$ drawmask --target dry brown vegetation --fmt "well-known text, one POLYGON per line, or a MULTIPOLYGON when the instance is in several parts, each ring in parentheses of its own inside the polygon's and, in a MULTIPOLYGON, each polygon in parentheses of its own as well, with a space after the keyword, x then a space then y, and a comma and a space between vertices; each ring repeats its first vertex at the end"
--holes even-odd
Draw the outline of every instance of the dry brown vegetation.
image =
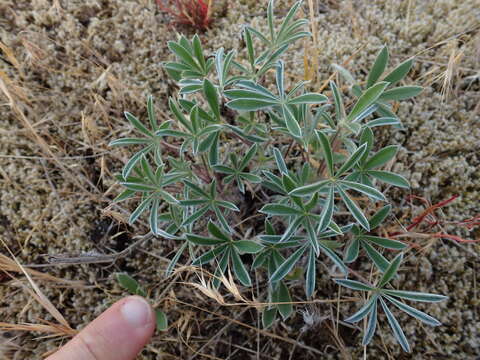
MULTIPOLYGON (((299 312, 292 318, 265 331, 260 327, 258 310, 265 298, 260 286, 266 279, 259 277, 252 293, 226 278, 219 293, 209 286, 209 273, 189 266, 186 258, 171 278, 163 275, 175 245, 172 241, 141 236, 148 230, 144 223, 134 227, 126 223, 132 204, 110 205, 119 190, 114 177, 128 157, 128 150, 110 150, 108 142, 132 131, 122 115, 125 109, 143 118, 147 93, 155 95, 157 116, 169 117, 165 101, 175 88, 159 64, 169 57, 165 42, 177 35, 151 0, 112 1, 96 0, 3 0, 0 4, 0 359, 38 359, 49 353, 124 294, 112 277, 118 271, 129 272, 145 286, 154 302, 170 316, 170 331, 157 334, 140 359, 356 359, 364 357, 379 359, 476 359, 480 354, 477 278, 479 244, 425 236, 409 236, 412 247, 398 284, 407 289, 449 294, 452 300, 429 311, 445 325, 434 329, 425 329, 413 319, 399 317, 414 350, 412 355, 402 354, 380 318, 381 330, 367 350, 359 347, 361 332, 341 321, 356 308, 351 293, 340 292, 328 279, 328 269, 320 272, 315 300, 305 304, 301 283, 291 280, 299 312)), ((310 78, 317 89, 324 89, 332 72, 330 63, 354 64, 361 79, 382 43, 389 44, 395 64, 415 54, 417 61, 409 78, 427 88, 417 100, 404 103, 396 110, 406 126, 403 131, 381 130, 385 142, 401 144, 402 149, 392 169, 411 180, 413 193, 436 203, 457 194, 461 197, 438 213, 443 231, 472 240, 480 238, 479 230, 460 227, 453 223, 479 215, 480 190, 480 10, 477 0, 407 1, 329 1, 307 0, 302 9, 312 21, 313 40, 303 42, 288 62, 294 64, 290 79, 310 78)), ((263 25, 266 3, 246 0, 227 2, 218 0, 213 3, 218 18, 202 38, 208 51, 220 46, 241 49, 240 32, 242 24, 263 25)), ((407 191, 390 190, 397 220, 385 231, 405 227, 425 209, 422 204, 407 201, 407 191)), ((293 1, 278 1, 277 9, 284 12, 293 1)))

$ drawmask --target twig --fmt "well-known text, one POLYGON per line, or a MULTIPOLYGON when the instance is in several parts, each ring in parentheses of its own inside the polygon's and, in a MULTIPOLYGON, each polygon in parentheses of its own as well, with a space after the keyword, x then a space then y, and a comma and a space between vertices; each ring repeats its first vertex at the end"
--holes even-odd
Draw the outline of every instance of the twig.
POLYGON ((71 254, 66 254, 48 255, 48 264, 34 264, 24 265, 25 267, 34 268, 45 267, 49 267, 61 265, 76 265, 83 264, 106 263, 110 263, 114 262, 130 253, 132 250, 141 244, 154 237, 152 234, 148 234, 129 246, 125 249, 120 252, 115 253, 111 254, 102 254, 94 251, 83 253, 77 256, 71 256, 71 254))

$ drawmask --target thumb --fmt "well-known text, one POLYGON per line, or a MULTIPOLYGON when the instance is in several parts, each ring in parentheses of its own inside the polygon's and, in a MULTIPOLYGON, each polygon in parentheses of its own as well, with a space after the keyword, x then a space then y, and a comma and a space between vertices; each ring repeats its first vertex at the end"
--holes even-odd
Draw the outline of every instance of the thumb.
POLYGON ((57 352, 50 356, 45 360, 133 360, 150 339, 155 329, 155 317, 152 309, 145 299, 138 296, 132 296, 123 299, 117 302, 96 319, 57 352))

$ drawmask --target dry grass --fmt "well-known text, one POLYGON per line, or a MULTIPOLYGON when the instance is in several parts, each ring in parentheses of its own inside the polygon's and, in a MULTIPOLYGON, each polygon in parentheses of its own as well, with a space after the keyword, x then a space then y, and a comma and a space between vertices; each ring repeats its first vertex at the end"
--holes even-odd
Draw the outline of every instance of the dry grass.
MULTIPOLYGON (((73 337, 77 332, 71 328, 68 322, 52 302, 47 297, 41 289, 39 282, 41 282, 48 286, 63 287, 73 287, 80 292, 84 284, 80 281, 71 281, 65 280, 33 270, 23 267, 7 246, 2 239, 2 243, 12 258, 0 254, 0 273, 5 275, 11 280, 5 285, 14 288, 18 288, 27 293, 31 300, 36 302, 55 320, 54 322, 39 318, 36 323, 16 323, 0 322, 0 331, 11 332, 24 332, 33 335, 39 339, 61 339, 73 337), (27 281, 22 280, 17 277, 23 275, 27 281), (17 276, 13 275, 15 272, 17 276)), ((25 306, 22 312, 26 311, 31 304, 30 300, 25 306)), ((9 346, 3 345, 7 347, 3 351, 15 350, 14 346, 9 350, 9 346)), ((2 354, 2 349, 0 344, 0 354, 2 354)))

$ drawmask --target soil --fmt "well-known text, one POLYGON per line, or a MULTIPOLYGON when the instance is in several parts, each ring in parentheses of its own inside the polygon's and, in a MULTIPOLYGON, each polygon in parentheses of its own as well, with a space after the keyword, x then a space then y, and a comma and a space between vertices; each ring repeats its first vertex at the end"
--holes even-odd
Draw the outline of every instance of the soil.
MULTIPOLYGON (((78 256, 86 253, 113 254, 126 249, 148 231, 145 222, 132 226, 126 223, 134 201, 111 206, 111 200, 121 191, 114 178, 131 153, 126 149, 112 149, 107 146, 110 141, 133 132, 122 116, 125 109, 145 119, 147 94, 153 94, 158 117, 169 118, 167 99, 177 88, 161 67, 161 62, 170 58, 166 43, 182 32, 191 37, 192 30, 174 27, 169 18, 160 12, 152 0, 122 1, 92 0, 1 0, 0 9, 0 215, 1 253, 9 256, 6 245, 22 264, 48 264, 48 255, 78 256)), ((164 272, 176 244, 166 239, 148 239, 114 262, 50 266, 36 269, 62 279, 83 281, 81 288, 37 279, 40 288, 74 329, 80 329, 126 293, 115 283, 115 272, 128 272, 144 285, 154 303, 169 315, 170 331, 158 333, 138 359, 319 359, 356 359, 365 356, 372 359, 480 359, 479 301, 476 282, 480 245, 428 237, 409 240, 421 247, 422 251, 412 250, 395 284, 401 288, 449 295, 449 300, 434 306, 421 304, 417 307, 442 321, 443 325, 433 329, 399 313, 399 319, 413 349, 411 354, 404 354, 396 343, 382 315, 379 329, 368 349, 361 348, 361 332, 338 322, 359 307, 351 303, 314 303, 297 307, 297 313, 285 322, 278 322, 266 332, 260 330, 258 310, 244 306, 224 307, 184 283, 199 281, 196 273, 189 268, 167 279, 164 272)), ((351 57, 346 67, 362 80, 383 43, 389 46, 392 65, 415 55, 415 65, 405 82, 425 86, 425 91, 414 100, 402 102, 397 111, 405 129, 380 129, 378 145, 397 144, 402 146, 392 170, 405 176, 412 184, 411 191, 391 189, 386 192, 395 209, 391 226, 406 225, 425 208, 419 201, 406 201, 410 193, 437 203, 459 194, 458 198, 439 212, 443 231, 469 240, 480 239, 479 229, 469 230, 454 223, 480 214, 480 8, 478 0, 400 1, 389 0, 359 1, 312 1, 316 28, 318 77, 309 85, 318 90, 332 72, 331 63, 343 64, 351 57)), ((243 25, 266 29, 266 1, 215 1, 213 27, 200 36, 208 54, 220 46, 244 52, 240 34, 243 25)), ((0 272, 0 321, 11 324, 55 322, 51 315, 27 292, 28 282, 18 274, 16 281, 0 272)), ((39 338, 45 334, 39 331, 4 330, 0 325, 0 359, 39 359, 58 348, 67 338, 39 338)), ((286 58, 290 81, 304 78, 304 42, 297 43, 286 58)), ((335 299, 340 296, 327 271, 319 271, 315 300, 335 299)), ((305 301, 302 282, 291 280, 295 301, 305 301)), ((261 288, 243 289, 244 297, 261 299, 261 288)), ((284 15, 293 1, 276 1, 276 12, 284 15)), ((304 16, 310 16, 307 0, 303 5, 304 16)), ((225 292, 227 302, 237 302, 225 292)))

